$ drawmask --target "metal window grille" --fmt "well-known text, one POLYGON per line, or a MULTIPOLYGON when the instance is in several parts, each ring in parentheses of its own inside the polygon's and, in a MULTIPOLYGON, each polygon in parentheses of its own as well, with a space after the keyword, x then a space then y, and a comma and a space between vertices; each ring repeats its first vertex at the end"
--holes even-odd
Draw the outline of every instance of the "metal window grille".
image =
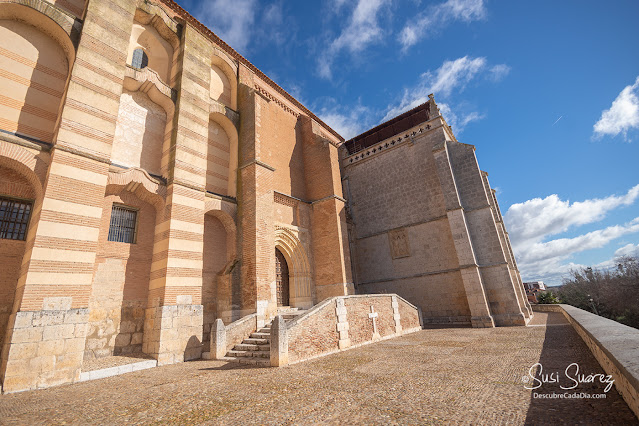
POLYGON ((137 223, 137 210, 118 205, 114 205, 113 204, 108 237, 108 241, 130 243, 135 243, 136 239, 137 223))
POLYGON ((141 69, 142 69, 148 66, 148 57, 146 53, 141 49, 140 50, 139 48, 134 50, 132 58, 132 61, 131 65, 136 68, 141 69))
POLYGON ((26 234, 31 212, 31 202, 26 201, 0 197, 0 239, 22 240, 26 240, 26 234))

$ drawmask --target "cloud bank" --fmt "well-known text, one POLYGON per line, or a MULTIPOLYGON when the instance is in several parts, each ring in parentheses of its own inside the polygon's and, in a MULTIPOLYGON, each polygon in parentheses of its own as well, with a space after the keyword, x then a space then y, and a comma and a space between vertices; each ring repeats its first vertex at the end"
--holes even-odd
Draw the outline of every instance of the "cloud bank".
MULTIPOLYGON (((625 224, 606 227, 571 238, 548 238, 580 226, 600 221, 605 218, 606 214, 617 208, 634 204, 639 197, 639 185, 636 185, 623 195, 612 195, 601 199, 596 198, 574 203, 562 200, 555 194, 542 199, 538 198, 512 205, 505 214, 504 218, 518 263, 519 267, 524 279, 541 279, 551 281, 558 285, 561 276, 573 268, 581 266, 573 263, 565 263, 572 255, 584 251, 603 247, 616 239, 629 234, 639 232, 639 216, 625 224)), ((632 248, 625 246, 625 251, 629 252, 632 248)))
POLYGON ((594 134, 595 138, 600 138, 606 135, 613 137, 622 134, 624 139, 628 140, 627 135, 629 130, 639 128, 639 77, 637 77, 634 84, 625 87, 613 102, 610 108, 603 111, 601 117, 593 126, 594 134))

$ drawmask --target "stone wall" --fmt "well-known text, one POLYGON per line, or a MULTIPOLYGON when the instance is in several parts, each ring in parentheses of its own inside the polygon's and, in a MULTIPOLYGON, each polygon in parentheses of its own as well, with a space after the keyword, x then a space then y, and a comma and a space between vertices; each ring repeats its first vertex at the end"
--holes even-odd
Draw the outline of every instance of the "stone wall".
POLYGON ((300 317, 288 324, 285 337, 288 344, 288 356, 279 358, 287 358, 289 363, 294 363, 343 350, 421 330, 421 316, 419 309, 397 295, 389 294, 385 295, 364 295, 335 297, 325 300, 300 317))
POLYGON ((348 197, 353 258, 358 293, 396 293, 420 307, 426 323, 470 324, 477 327, 525 324, 530 315, 521 297, 521 284, 516 266, 510 255, 507 237, 485 174, 479 168, 473 146, 457 142, 431 96, 430 101, 346 143, 341 160, 344 187, 348 197))

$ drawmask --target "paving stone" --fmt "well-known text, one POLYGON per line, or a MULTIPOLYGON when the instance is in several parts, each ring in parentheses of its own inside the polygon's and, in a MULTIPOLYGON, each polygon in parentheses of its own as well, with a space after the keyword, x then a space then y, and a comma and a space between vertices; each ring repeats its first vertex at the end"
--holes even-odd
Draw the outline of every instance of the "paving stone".
MULTIPOLYGON (((197 361, 165 366, 77 384, 0 396, 0 424, 140 424, 161 423, 242 425, 250 419, 250 424, 492 424, 638 424, 637 419, 613 387, 604 399, 533 399, 531 390, 524 389, 522 379, 534 363, 541 362, 546 369, 563 368, 573 362, 578 362, 583 373, 599 373, 603 371, 580 338, 559 314, 535 313, 535 326, 476 329, 466 328, 434 328, 282 368, 266 368, 224 361, 197 361)), ((591 384, 579 391, 597 393, 603 390, 602 384, 591 384)), ((542 393, 571 392, 548 386, 542 393)))

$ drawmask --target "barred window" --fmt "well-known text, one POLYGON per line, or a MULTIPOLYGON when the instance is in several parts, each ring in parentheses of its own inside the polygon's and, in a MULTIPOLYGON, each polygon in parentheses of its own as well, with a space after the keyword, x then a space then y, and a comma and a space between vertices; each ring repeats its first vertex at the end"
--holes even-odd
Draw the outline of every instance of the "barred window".
POLYGON ((141 69, 142 69, 148 66, 148 57, 146 53, 141 49, 139 48, 134 50, 132 58, 132 61, 131 65, 136 68, 141 69))
POLYGON ((137 219, 137 210, 132 208, 113 204, 108 237, 108 241, 130 243, 136 243, 137 219))
POLYGON ((31 212, 31 202, 3 197, 0 197, 0 239, 22 240, 26 240, 26 234, 31 212))

